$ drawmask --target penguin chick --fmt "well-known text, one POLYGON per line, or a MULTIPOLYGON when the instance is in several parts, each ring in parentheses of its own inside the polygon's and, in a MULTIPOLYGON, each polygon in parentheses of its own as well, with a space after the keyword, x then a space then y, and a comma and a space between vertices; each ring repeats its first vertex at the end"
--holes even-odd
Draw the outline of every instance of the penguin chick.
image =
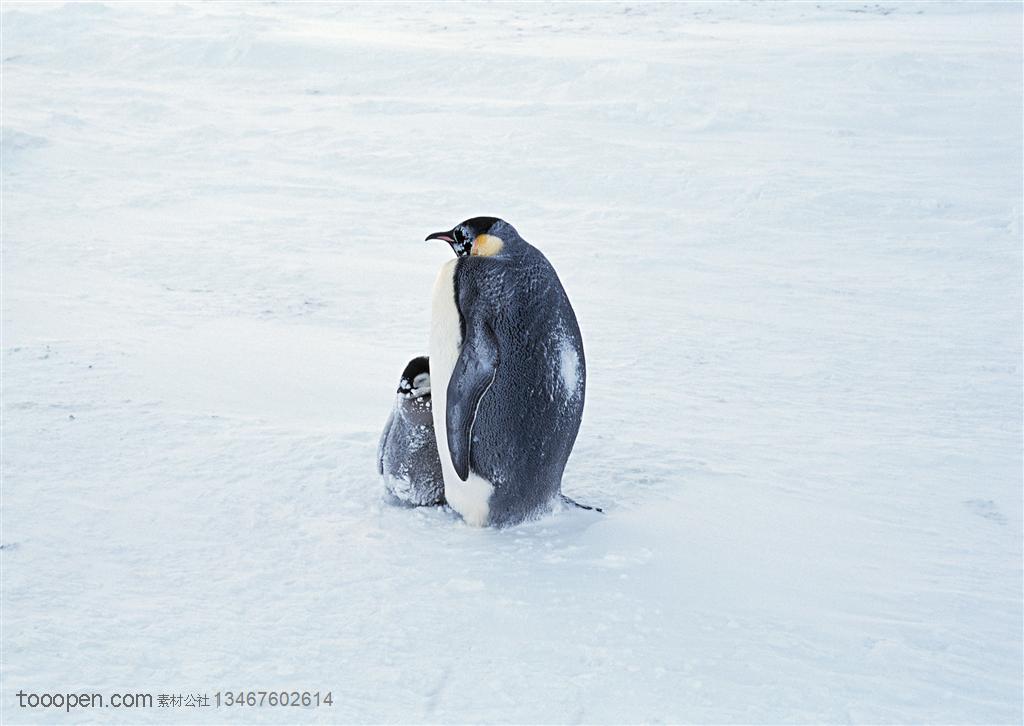
POLYGON ((382 478, 387 494, 399 503, 414 506, 430 506, 444 503, 444 481, 433 428, 429 362, 427 357, 421 356, 411 360, 402 373, 392 411, 384 428, 378 447, 378 472, 382 478))

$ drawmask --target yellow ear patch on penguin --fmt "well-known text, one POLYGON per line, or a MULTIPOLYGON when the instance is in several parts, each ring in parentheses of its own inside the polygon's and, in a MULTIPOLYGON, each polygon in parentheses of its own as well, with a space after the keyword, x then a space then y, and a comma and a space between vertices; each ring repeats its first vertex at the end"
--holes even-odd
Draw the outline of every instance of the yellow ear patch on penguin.
POLYGON ((502 249, 504 244, 502 239, 496 236, 488 234, 481 234, 474 239, 471 250, 471 255, 480 256, 493 256, 498 254, 502 249))

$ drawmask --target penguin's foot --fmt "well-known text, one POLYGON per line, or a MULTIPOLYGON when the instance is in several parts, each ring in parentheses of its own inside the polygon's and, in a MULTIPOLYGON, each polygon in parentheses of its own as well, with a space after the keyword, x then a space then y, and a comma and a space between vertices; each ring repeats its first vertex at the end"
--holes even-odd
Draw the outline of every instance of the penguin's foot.
POLYGON ((581 509, 594 511, 604 514, 603 509, 595 506, 590 506, 579 503, 563 494, 559 494, 563 503, 571 505, 581 509))

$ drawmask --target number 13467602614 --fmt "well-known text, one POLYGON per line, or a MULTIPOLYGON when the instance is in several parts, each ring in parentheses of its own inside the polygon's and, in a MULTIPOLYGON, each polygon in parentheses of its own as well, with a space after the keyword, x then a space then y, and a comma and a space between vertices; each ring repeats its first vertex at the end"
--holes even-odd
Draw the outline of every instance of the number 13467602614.
POLYGON ((300 707, 313 708, 333 705, 333 697, 330 691, 323 693, 319 692, 278 690, 267 690, 247 691, 241 690, 237 691, 215 692, 214 697, 214 706, 219 707, 245 706, 252 707, 300 707))

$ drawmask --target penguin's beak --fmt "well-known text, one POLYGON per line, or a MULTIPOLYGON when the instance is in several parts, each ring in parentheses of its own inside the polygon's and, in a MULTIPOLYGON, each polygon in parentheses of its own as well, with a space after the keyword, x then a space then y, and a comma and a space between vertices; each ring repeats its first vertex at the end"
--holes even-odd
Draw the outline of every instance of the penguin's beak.
POLYGON ((448 231, 432 233, 425 238, 425 242, 436 239, 441 240, 451 245, 455 241, 452 229, 448 231))

